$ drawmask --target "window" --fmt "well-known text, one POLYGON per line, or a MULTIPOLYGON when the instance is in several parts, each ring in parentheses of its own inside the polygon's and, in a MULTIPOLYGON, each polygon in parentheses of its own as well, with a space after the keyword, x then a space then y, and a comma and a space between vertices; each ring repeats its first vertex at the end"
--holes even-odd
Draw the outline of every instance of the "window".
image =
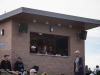
POLYGON ((47 54, 49 54, 51 50, 53 52, 49 55, 55 55, 68 56, 68 38, 70 37, 66 36, 53 35, 49 34, 41 34, 41 35, 38 33, 31 32, 30 35, 30 53, 39 53, 40 55, 41 51, 41 50, 43 50, 43 47, 46 46, 47 50, 46 48, 47 54), (33 46, 37 47, 35 48, 35 52, 32 52, 31 46, 32 47, 33 46))

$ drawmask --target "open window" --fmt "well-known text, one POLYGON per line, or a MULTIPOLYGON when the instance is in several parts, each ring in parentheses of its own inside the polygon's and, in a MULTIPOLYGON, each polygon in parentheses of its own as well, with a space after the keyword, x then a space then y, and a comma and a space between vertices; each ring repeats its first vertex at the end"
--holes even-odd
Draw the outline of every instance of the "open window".
POLYGON ((69 46, 68 40, 69 42, 69 37, 67 36, 53 35, 49 34, 46 34, 42 33, 44 34, 40 33, 42 34, 33 32, 30 33, 30 54, 31 52, 31 46, 36 46, 36 50, 38 54, 41 50, 42 50, 43 46, 47 46, 47 52, 51 46, 54 53, 53 55, 55 55, 68 56, 69 54, 69 49, 68 44, 69 46))

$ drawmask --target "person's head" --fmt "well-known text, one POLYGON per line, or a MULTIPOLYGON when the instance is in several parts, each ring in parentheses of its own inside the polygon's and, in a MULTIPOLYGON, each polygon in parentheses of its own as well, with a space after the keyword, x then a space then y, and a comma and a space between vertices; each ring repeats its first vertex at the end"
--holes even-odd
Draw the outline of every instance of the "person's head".
POLYGON ((85 69, 88 69, 88 65, 87 66, 86 64, 85 69))
POLYGON ((47 50, 47 46, 43 46, 43 50, 47 51, 45 50, 47 50))
POLYGON ((22 62, 22 57, 18 57, 18 61, 21 62, 22 62))
POLYGON ((37 73, 38 72, 34 69, 31 69, 30 71, 30 75, 36 75, 37 73))
POLYGON ((5 54, 4 56, 4 60, 8 60, 9 55, 5 54))
POLYGON ((81 51, 77 50, 75 52, 76 57, 79 57, 80 56, 80 52, 81 51))
POLYGON ((35 46, 31 46, 31 49, 34 51, 36 47, 35 46))
POLYGON ((91 68, 88 69, 91 70, 91 68))
POLYGON ((96 68, 99 68, 98 64, 97 66, 96 64, 96 68))
POLYGON ((49 47, 49 51, 52 51, 52 47, 49 47))
POLYGON ((45 72, 43 73, 41 74, 43 75, 49 75, 45 72))

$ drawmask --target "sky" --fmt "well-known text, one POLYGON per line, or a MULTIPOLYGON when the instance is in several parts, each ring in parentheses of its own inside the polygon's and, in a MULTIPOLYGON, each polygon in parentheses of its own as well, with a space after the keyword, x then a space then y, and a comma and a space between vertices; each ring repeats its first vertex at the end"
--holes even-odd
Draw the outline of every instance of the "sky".
MULTIPOLYGON (((16 9, 20 7, 26 7, 36 9, 49 11, 54 12, 70 15, 78 16, 88 18, 100 20, 100 0, 0 0, 0 15, 10 11, 16 9)), ((88 30, 86 42, 85 40, 85 64, 89 66, 92 70, 94 69, 96 65, 100 65, 100 39, 99 40, 100 36, 100 27, 96 27, 98 28, 95 28, 88 30)))

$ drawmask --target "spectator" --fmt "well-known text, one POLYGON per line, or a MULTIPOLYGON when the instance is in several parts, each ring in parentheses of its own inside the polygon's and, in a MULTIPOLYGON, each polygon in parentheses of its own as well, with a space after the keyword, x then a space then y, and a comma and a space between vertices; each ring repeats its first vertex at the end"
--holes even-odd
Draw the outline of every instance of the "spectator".
POLYGON ((54 51, 53 53, 52 47, 49 47, 48 54, 51 55, 55 55, 54 51))
POLYGON ((24 65, 22 61, 22 57, 18 57, 18 61, 16 61, 14 67, 15 67, 15 71, 24 71, 24 65))
POLYGON ((37 48, 35 46, 31 46, 31 50, 30 53, 37 53, 37 51, 35 49, 37 48))
POLYGON ((30 75, 37 75, 37 71, 35 69, 31 69, 30 71, 30 75))
POLYGON ((47 46, 43 46, 43 50, 40 51, 40 54, 47 54, 47 46))
POLYGON ((1 68, 8 72, 11 71, 11 64, 9 60, 8 59, 9 55, 4 55, 4 60, 1 61, 1 68))
POLYGON ((15 70, 19 75, 24 75, 28 73, 24 70, 24 65, 22 61, 22 57, 18 57, 18 61, 16 61, 14 66, 15 70))
POLYGON ((84 68, 83 59, 80 55, 80 51, 78 50, 75 51, 76 57, 76 58, 74 62, 74 75, 84 75, 84 68))
POLYGON ((98 65, 96 67, 96 75, 100 75, 100 69, 98 65))
POLYGON ((89 75, 88 65, 85 66, 85 71, 86 75, 89 75))
POLYGON ((92 71, 91 72, 91 68, 88 69, 89 73, 90 75, 92 71))

